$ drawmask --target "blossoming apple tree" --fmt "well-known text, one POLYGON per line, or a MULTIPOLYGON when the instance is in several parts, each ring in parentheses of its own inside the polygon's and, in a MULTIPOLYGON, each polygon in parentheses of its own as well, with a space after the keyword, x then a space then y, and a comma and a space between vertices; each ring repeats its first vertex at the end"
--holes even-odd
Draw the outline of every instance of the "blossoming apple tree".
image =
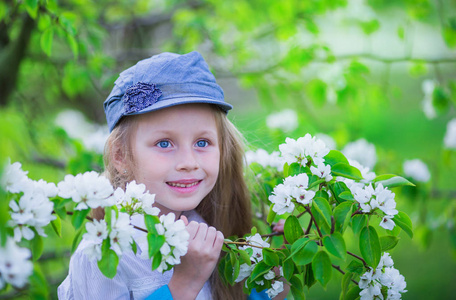
MULTIPOLYGON (((388 174, 377 176, 355 161, 349 161, 341 152, 329 149, 323 141, 308 134, 296 140, 288 138, 279 148, 280 154, 271 154, 275 161, 274 167, 264 167, 255 161, 249 165, 257 184, 252 189, 254 205, 259 212, 268 208, 266 222, 270 225, 284 219, 284 231, 265 233, 254 227, 249 235, 241 237, 230 237, 225 240, 224 253, 217 268, 227 285, 242 282, 246 295, 253 289, 265 290, 270 298, 274 298, 288 284, 295 299, 304 299, 304 286, 310 287, 317 282, 325 287, 335 271, 342 273, 341 299, 399 299, 406 290, 405 279, 394 266, 393 260, 387 251, 395 247, 399 240, 397 236, 401 230, 412 236, 412 224, 407 214, 396 209, 395 195, 391 188, 412 184, 402 177, 388 174), (350 249, 346 240, 348 228, 355 234, 359 246, 350 249)), ((10 285, 19 289, 35 282, 33 264, 41 255, 46 237, 45 228, 52 227, 59 236, 62 221, 70 221, 75 230, 73 251, 82 240, 89 245, 84 252, 92 259, 97 260, 100 271, 109 278, 115 277, 119 260, 126 251, 132 251, 143 259, 150 259, 154 270, 165 271, 180 263, 180 257, 187 253, 188 235, 182 220, 175 220, 174 214, 160 215, 159 209, 154 207, 154 191, 146 191, 145 186, 134 181, 127 184, 126 189, 114 189, 106 177, 92 171, 75 175, 67 175, 57 184, 31 180, 17 161, 4 169, 1 182, 9 207, 9 215, 0 242, 0 289, 10 285), (99 207, 105 208, 104 219, 92 219, 90 212, 99 207), (144 215, 144 228, 134 225, 131 218, 139 214, 144 215)))

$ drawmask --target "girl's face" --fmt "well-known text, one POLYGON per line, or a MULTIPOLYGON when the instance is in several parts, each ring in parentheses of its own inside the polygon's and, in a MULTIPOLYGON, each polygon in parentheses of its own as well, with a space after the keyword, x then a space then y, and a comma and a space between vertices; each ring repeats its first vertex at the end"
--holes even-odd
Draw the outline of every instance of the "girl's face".
POLYGON ((194 209, 213 188, 218 177, 220 156, 219 139, 214 112, 208 104, 186 104, 167 108, 138 116, 138 125, 132 140, 133 155, 136 169, 132 171, 137 182, 145 184, 150 193, 155 194, 155 204, 164 215, 173 211, 178 217, 181 212, 194 209))

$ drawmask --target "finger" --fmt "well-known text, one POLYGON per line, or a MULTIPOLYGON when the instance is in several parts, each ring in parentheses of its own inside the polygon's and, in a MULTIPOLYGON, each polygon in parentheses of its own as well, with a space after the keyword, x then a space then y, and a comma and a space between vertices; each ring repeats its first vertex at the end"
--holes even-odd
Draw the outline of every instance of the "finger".
POLYGON ((209 226, 211 227, 208 227, 206 236, 205 241, 206 239, 207 244, 209 247, 213 247, 216 239, 217 229, 216 231, 215 227, 209 226))
POLYGON ((194 239, 197 240, 204 241, 206 238, 208 227, 208 225, 204 223, 199 223, 198 225, 198 229, 196 234, 195 235, 194 239))
POLYGON ((181 221, 182 219, 186 227, 189 223, 187 217, 183 215, 180 216, 181 221))
POLYGON ((196 221, 191 221, 186 227, 186 229, 189 234, 189 240, 193 240, 197 234, 198 233, 199 223, 195 222, 196 221))
POLYGON ((223 232, 217 231, 216 234, 216 238, 214 242, 214 250, 218 252, 220 252, 223 246, 224 238, 223 232))

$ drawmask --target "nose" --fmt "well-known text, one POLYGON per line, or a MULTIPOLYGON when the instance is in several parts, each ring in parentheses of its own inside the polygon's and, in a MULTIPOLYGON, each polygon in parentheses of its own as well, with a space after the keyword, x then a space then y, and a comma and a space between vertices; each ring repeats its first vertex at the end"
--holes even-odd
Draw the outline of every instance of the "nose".
POLYGON ((196 155, 196 153, 194 153, 193 149, 189 148, 182 148, 178 153, 177 158, 176 169, 179 171, 191 171, 195 170, 199 168, 199 164, 196 155))

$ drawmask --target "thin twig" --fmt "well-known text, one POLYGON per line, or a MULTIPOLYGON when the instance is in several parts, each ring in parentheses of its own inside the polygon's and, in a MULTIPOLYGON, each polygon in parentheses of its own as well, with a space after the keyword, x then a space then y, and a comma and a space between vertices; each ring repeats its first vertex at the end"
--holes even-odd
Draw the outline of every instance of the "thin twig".
POLYGON ((347 250, 347 254, 348 254, 360 260, 367 269, 369 267, 365 260, 357 255, 348 251, 347 250))
POLYGON ((281 232, 271 232, 273 233, 261 235, 262 238, 265 238, 275 236, 283 235, 285 233, 281 232))
POLYGON ((323 236, 317 223, 312 213, 311 212, 309 207, 307 206, 306 205, 306 209, 309 214, 310 214, 311 218, 313 221, 318 232, 320 237, 322 237, 323 236))
MULTIPOLYGON (((332 263, 332 267, 337 270, 344 275, 345 275, 345 272, 339 267, 341 266, 337 266, 333 264, 332 263)), ((358 282, 353 279, 350 280, 357 285, 358 285, 358 282)))

